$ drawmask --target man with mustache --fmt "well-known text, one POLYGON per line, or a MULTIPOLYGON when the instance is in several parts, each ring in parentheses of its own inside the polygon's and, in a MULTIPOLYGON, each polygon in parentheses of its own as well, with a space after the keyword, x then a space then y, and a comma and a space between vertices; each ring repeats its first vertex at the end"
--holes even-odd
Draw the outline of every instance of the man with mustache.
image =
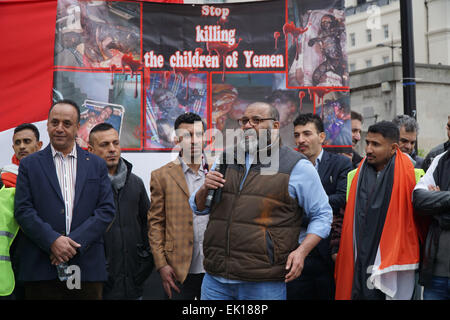
POLYGON ((0 296, 4 299, 23 299, 23 286, 20 282, 15 283, 13 271, 17 274, 18 260, 20 253, 17 246, 19 239, 23 236, 17 223, 14 218, 14 199, 18 170, 20 162, 23 158, 31 154, 40 150, 42 146, 42 141, 40 141, 40 134, 36 126, 27 122, 18 126, 14 130, 13 139, 13 146, 14 154, 12 158, 12 163, 4 167, 0 171, 1 175, 0 180, 0 188, 5 187, 4 189, 0 189, 0 222, 0 237, 5 237, 7 241, 3 242, 9 246, 8 248, 0 248, 5 252, 9 252, 9 256, 4 256, 2 260, 6 262, 0 265, 0 274, 2 275, 0 281, 0 296), (7 261, 11 261, 10 265, 7 261), (11 293, 12 289, 15 292, 11 293))
POLYGON ((224 175, 217 171, 210 171, 205 178, 205 182, 189 199, 191 206, 195 213, 200 215, 209 214, 209 220, 204 239, 204 265, 206 273, 203 280, 201 300, 218 300, 231 299, 246 300, 255 299, 282 300, 286 299, 286 283, 298 277, 302 271, 305 258, 318 243, 329 234, 332 218, 331 208, 317 172, 312 165, 305 157, 291 149, 281 145, 279 137, 279 115, 276 108, 265 102, 254 102, 249 105, 239 123, 243 132, 233 152, 226 152, 226 170, 224 175), (298 242, 303 212, 310 221, 305 238, 299 246, 298 242), (214 199, 211 207, 207 208, 205 204, 209 189, 221 189, 221 197, 214 199))
POLYGON ((362 127, 363 119, 362 115, 357 112, 353 111, 351 111, 351 116, 352 138, 352 157, 351 157, 354 169, 358 167, 358 165, 361 161, 363 159, 356 151, 356 147, 361 138, 362 127))
POLYGON ((14 154, 12 158, 12 164, 6 166, 1 169, 0 187, 4 185, 7 187, 15 187, 18 171, 18 167, 21 159, 28 155, 40 150, 42 146, 42 141, 39 141, 40 135, 36 125, 25 123, 18 126, 14 129, 13 140, 13 146, 14 154))
POLYGON ((366 139, 366 157, 356 170, 350 172, 348 178, 347 202, 335 271, 336 281, 336 300, 378 300, 393 299, 408 300, 412 297, 415 281, 415 271, 418 267, 419 259, 419 234, 414 217, 411 196, 420 174, 416 172, 409 157, 400 151, 398 144, 400 132, 396 125, 387 121, 381 121, 369 127, 366 139))
POLYGON ((424 160, 424 158, 419 156, 416 152, 415 148, 417 141, 417 139, 419 128, 417 121, 412 117, 408 115, 398 115, 391 121, 398 126, 400 133, 399 147, 401 151, 409 155, 415 163, 415 168, 421 168, 424 160))
MULTIPOLYGON (((299 115, 294 122, 294 138, 298 149, 313 164, 319 175, 323 186, 328 196, 329 203, 333 210, 333 223, 330 237, 323 239, 311 252, 305 260, 305 265, 301 276, 288 284, 287 289, 288 299, 293 300, 334 300, 334 264, 339 246, 340 235, 346 201, 347 175, 352 169, 352 162, 344 156, 325 151, 322 146, 326 138, 322 119, 317 115, 310 113, 299 115)), ((302 230, 306 231, 309 222, 305 218, 302 223, 302 230)))
POLYGON ((47 127, 50 143, 45 149, 28 156, 21 160, 17 181, 15 200, 15 218, 25 234, 19 244, 21 251, 18 279, 25 282, 25 299, 102 299, 103 282, 107 280, 106 263, 102 236, 114 217, 115 209, 107 168, 104 160, 80 148, 75 142, 75 137, 80 126, 80 109, 74 101, 62 100, 51 105, 48 115, 47 127), (79 266, 80 286, 70 291, 65 278, 73 273, 68 270, 70 266, 79 266))

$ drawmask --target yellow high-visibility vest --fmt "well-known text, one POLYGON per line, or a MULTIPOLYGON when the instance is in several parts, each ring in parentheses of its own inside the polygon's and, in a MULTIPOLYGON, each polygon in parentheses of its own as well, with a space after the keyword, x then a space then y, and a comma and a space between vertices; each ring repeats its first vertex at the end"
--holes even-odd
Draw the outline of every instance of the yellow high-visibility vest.
POLYGON ((15 280, 10 257, 10 247, 19 230, 19 226, 14 217, 14 202, 15 188, 7 188, 3 186, 0 190, 0 296, 5 296, 9 295, 13 292, 15 285, 15 280))
MULTIPOLYGON (((356 168, 348 173, 347 180, 347 188, 346 201, 348 201, 349 191, 350 193, 350 187, 357 170, 356 168)), ((421 177, 425 175, 425 171, 422 169, 414 169, 415 173, 416 183, 420 180, 421 177)))

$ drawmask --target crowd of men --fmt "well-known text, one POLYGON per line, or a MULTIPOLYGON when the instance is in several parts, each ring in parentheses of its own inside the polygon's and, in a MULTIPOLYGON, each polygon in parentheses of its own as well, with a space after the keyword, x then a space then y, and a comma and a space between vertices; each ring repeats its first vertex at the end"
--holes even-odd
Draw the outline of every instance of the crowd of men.
POLYGON ((415 146, 419 129, 414 118, 402 114, 391 121, 380 121, 368 127, 364 159, 355 151, 361 136, 363 118, 356 112, 351 113, 353 152, 341 155, 323 149, 326 136, 322 119, 315 114, 300 114, 293 122, 294 149, 284 146, 279 134, 280 116, 276 108, 268 102, 251 102, 238 122, 241 129, 236 144, 228 145, 220 156, 210 159, 204 151, 206 126, 198 114, 182 113, 174 122, 175 142, 179 151, 177 158, 151 173, 149 198, 142 180, 132 172, 133 165, 122 157, 118 132, 108 123, 97 124, 89 133, 87 150, 77 146, 76 139, 80 124, 80 109, 73 101, 63 100, 53 104, 48 113, 47 131, 51 142, 43 150, 39 132, 33 124, 22 124, 14 130, 12 163, 2 169, 0 197, 0 297, 7 299, 142 299, 144 283, 155 269, 159 274, 166 298, 188 300, 323 300, 450 299, 450 239, 450 115, 447 124, 448 141, 436 147, 423 159, 417 155, 415 146))

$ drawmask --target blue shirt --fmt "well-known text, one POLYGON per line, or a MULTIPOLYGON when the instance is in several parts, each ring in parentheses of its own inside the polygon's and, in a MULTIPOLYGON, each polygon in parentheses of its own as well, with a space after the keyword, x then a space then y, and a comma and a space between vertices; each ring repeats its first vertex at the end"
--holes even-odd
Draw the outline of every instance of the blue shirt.
MULTIPOLYGON (((294 167, 290 176, 288 190, 291 197, 297 201, 299 205, 304 209, 305 215, 308 220, 308 227, 305 234, 313 233, 322 238, 326 238, 330 232, 332 220, 332 210, 329 204, 327 195, 323 187, 317 171, 309 160, 305 159, 301 159, 294 167)), ((195 197, 199 188, 190 195, 189 202, 195 214, 209 214, 209 207, 202 211, 198 211, 195 201, 195 197)), ((246 179, 253 159, 246 153, 246 172, 244 177, 239 188, 242 189, 243 184, 246 179)), ((214 171, 216 163, 210 168, 214 171)))
POLYGON ((324 153, 323 148, 320 153, 315 162, 315 165, 314 166, 317 171, 319 170, 319 166, 322 159, 324 153))

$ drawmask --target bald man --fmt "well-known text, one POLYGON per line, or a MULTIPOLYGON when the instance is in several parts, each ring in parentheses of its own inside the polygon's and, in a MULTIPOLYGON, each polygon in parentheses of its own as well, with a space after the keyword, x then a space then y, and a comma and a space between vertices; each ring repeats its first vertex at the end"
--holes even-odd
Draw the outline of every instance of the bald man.
POLYGON ((304 156, 290 148, 281 145, 279 137, 279 115, 277 109, 269 104, 260 101, 249 104, 242 118, 238 120, 242 130, 233 153, 226 154, 226 169, 223 174, 213 169, 206 175, 205 182, 189 199, 195 214, 209 214, 209 221, 204 237, 204 261, 205 273, 201 293, 201 300, 224 300, 228 299, 247 300, 286 300, 286 283, 298 277, 302 271, 305 257, 319 242, 329 234, 332 220, 332 211, 318 174, 311 162, 304 156), (208 190, 216 190, 221 187, 221 197, 214 199, 210 209, 205 206, 208 190), (301 221, 303 212, 310 222, 303 241, 299 244, 301 221))

